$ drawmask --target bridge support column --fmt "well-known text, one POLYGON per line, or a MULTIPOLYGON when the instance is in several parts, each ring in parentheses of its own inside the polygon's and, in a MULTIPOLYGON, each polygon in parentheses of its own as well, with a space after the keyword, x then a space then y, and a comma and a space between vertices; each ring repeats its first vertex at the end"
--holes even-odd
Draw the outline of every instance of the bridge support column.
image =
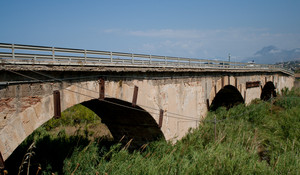
POLYGON ((163 119, 163 115, 164 111, 161 109, 160 109, 159 122, 159 128, 163 127, 162 126, 163 119))
POLYGON ((230 75, 228 75, 228 85, 230 85, 230 75))
POLYGON ((215 83, 214 87, 215 95, 216 97, 217 91, 217 87, 215 83))
POLYGON ((209 103, 209 99, 206 99, 207 111, 209 111, 209 106, 210 108, 209 103))
POLYGON ((135 107, 137 103, 138 89, 137 85, 136 87, 135 85, 134 90, 132 102, 132 106, 135 107))
POLYGON ((265 81, 264 86, 267 82, 267 77, 265 77, 265 81))
POLYGON ((1 170, 5 169, 5 165, 2 155, 1 151, 0 154, 0 170, 1 170))
POLYGON ((104 100, 105 96, 105 82, 103 78, 102 77, 99 81, 99 98, 100 100, 104 100))
POLYGON ((221 89, 225 88, 224 87, 224 76, 222 76, 221 83, 221 89))
POLYGON ((53 99, 54 103, 54 117, 56 118, 60 118, 61 116, 61 109, 60 96, 60 92, 57 90, 53 92, 53 96, 54 100, 53 99))

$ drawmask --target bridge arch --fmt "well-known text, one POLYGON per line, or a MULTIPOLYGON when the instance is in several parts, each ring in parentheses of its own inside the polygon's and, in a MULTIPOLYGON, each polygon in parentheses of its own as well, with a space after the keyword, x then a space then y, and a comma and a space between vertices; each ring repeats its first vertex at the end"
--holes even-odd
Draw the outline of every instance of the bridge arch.
MULTIPOLYGON (((111 133, 116 140, 120 139, 124 135, 128 137, 123 138, 124 143, 128 140, 133 139, 132 144, 138 146, 144 143, 156 140, 159 138, 165 138, 165 135, 158 126, 157 121, 152 117, 158 117, 154 114, 152 115, 144 109, 137 105, 134 111, 130 101, 133 95, 126 95, 131 93, 130 88, 124 89, 124 87, 122 92, 124 97, 119 96, 112 92, 110 86, 106 87, 108 96, 112 98, 105 98, 102 102, 98 100, 99 96, 99 87, 94 85, 94 81, 86 81, 88 82, 74 84, 64 89, 60 89, 61 109, 62 111, 77 104, 82 104, 96 113, 105 123, 111 132, 111 133), (127 120, 121 120, 122 116, 120 115, 114 118, 108 118, 115 114, 124 114, 127 118, 127 120), (120 123, 119 127, 118 125, 113 126, 113 119, 120 123), (119 113, 113 111, 113 106, 119 113), (119 128, 122 123, 123 125, 123 129, 119 128), (132 109, 132 110, 128 110, 129 105, 132 109), (121 130, 117 132, 117 127, 121 130), (122 107, 127 107, 128 109, 126 109, 122 107), (139 118, 136 116, 143 116, 139 118), (118 105, 113 105, 113 103, 118 105)), ((18 111, 18 113, 12 113, 6 118, 11 118, 1 130, 0 146, 0 150, 4 160, 6 160, 19 145, 35 130, 49 120, 54 116, 54 101, 53 94, 48 94, 44 96, 35 97, 37 103, 32 104, 32 105, 18 111)), ((144 103, 148 103, 147 99, 144 103)), ((116 83, 112 83, 110 84, 115 85, 116 83)))
MULTIPOLYGON (((137 105, 134 108, 129 102, 114 98, 106 98, 103 100, 93 99, 80 103, 81 108, 77 109, 78 110, 85 108, 88 108, 101 118, 101 123, 105 124, 107 128, 103 128, 106 130, 109 129, 110 133, 108 143, 104 138, 104 145, 102 141, 103 147, 109 146, 114 143, 119 142, 125 144, 131 141, 127 149, 132 150, 141 148, 141 146, 150 142, 159 140, 160 139, 164 139, 164 135, 156 122, 149 112, 137 105), (111 140, 111 136, 113 136, 113 141, 111 140)), ((76 137, 76 139, 66 139, 69 141, 57 139, 49 141, 48 137, 43 137, 36 146, 41 146, 43 150, 39 149, 37 154, 37 158, 34 158, 32 162, 35 164, 47 162, 52 165, 57 172, 62 173, 62 162, 72 151, 71 146, 75 144, 87 146, 89 140, 84 138, 76 137), (47 157, 50 155, 54 155, 55 159, 47 157), (50 148, 49 153, 43 153, 50 148), (47 145, 44 149, 43 147, 46 143, 47 145), (56 149, 61 149, 58 151, 53 151, 56 149)), ((15 167, 16 163, 21 164, 21 152, 23 155, 25 150, 24 147, 17 147, 13 154, 10 155, 6 161, 6 168, 14 173, 18 173, 15 167)), ((76 104, 67 109, 73 108, 76 104)), ((25 144, 27 149, 29 145, 25 144)), ((65 117, 71 117, 70 115, 65 117)))
POLYGON ((127 143, 131 139, 133 139, 131 143, 132 148, 137 148, 148 142, 156 141, 164 137, 163 133, 159 127, 155 119, 151 115, 151 114, 144 109, 138 106, 132 107, 132 104, 126 101, 114 98, 106 98, 103 100, 94 99, 80 103, 90 109, 98 115, 101 119, 102 123, 106 124, 112 135, 115 141, 122 139, 122 142, 127 143))
POLYGON ((218 108, 222 106, 226 107, 227 109, 232 107, 233 106, 237 104, 244 103, 244 100, 241 94, 236 87, 235 87, 231 85, 227 85, 219 91, 214 98, 210 106, 210 110, 214 111, 218 108))
POLYGON ((273 82, 269 81, 267 82, 266 83, 262 89, 262 90, 261 94, 260 99, 263 100, 267 101, 268 100, 272 97, 276 97, 277 96, 276 92, 276 88, 273 82))

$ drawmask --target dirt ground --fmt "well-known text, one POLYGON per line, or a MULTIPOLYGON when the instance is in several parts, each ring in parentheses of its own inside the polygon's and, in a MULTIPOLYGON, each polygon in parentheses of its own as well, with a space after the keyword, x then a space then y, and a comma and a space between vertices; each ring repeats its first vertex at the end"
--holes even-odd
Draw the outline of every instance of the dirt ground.
POLYGON ((100 121, 95 123, 89 124, 81 124, 74 126, 60 126, 49 131, 52 134, 57 134, 63 130, 65 131, 66 135, 70 136, 75 135, 87 135, 91 141, 92 140, 102 137, 112 140, 113 138, 113 137, 110 132, 106 125, 102 123, 100 121))

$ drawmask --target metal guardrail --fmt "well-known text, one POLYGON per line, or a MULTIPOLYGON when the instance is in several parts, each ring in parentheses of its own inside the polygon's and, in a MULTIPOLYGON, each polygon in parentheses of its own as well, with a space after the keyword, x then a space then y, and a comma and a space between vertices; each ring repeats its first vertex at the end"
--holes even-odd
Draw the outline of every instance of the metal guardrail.
POLYGON ((176 57, 163 56, 140 54, 104 51, 79 49, 65 48, 29 45, 12 44, 4 43, 0 43, 0 59, 2 63, 17 64, 47 65, 59 65, 102 66, 117 66, 140 67, 162 67, 185 68, 201 68, 224 69, 248 69, 271 70, 280 71, 294 76, 294 72, 275 65, 271 65, 247 63, 238 62, 218 61, 203 59, 176 57))

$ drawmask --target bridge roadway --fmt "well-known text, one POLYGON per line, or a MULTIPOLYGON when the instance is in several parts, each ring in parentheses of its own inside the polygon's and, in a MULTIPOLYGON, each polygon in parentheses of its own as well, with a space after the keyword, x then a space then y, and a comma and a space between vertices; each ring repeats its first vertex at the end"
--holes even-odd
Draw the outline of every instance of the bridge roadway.
POLYGON ((293 72, 271 65, 263 65, 243 63, 236 63, 194 59, 109 52, 22 45, 0 44, 0 127, 0 150, 3 160, 7 159, 22 141, 36 129, 54 116, 59 116, 60 112, 76 104, 80 103, 94 111, 107 126, 116 140, 125 136, 124 142, 134 139, 132 145, 138 146, 162 138, 168 140, 175 141, 183 137, 190 128, 195 128, 205 116, 208 110, 213 110, 220 106, 225 106, 229 107, 237 103, 249 103, 256 98, 267 99, 279 92, 284 88, 292 88, 294 81, 293 72), (58 92, 60 97, 56 97, 58 92))

